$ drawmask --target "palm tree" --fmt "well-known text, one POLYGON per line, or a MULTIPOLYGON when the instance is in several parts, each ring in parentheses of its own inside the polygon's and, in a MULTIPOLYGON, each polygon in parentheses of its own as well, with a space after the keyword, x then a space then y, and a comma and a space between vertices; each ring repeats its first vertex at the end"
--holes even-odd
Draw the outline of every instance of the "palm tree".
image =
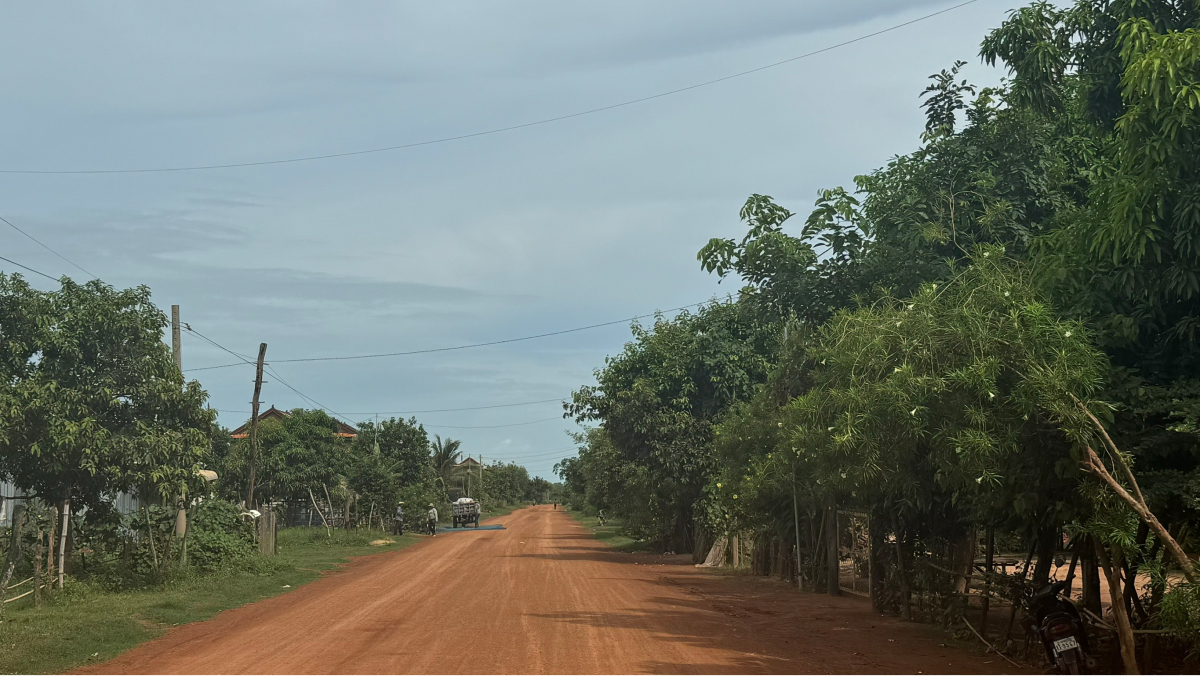
POLYGON ((459 450, 462 441, 448 438, 442 440, 439 435, 435 435, 435 439, 430 445, 432 454, 431 462, 435 470, 443 481, 443 485, 447 485, 451 477, 451 472, 459 460, 461 454, 459 450))

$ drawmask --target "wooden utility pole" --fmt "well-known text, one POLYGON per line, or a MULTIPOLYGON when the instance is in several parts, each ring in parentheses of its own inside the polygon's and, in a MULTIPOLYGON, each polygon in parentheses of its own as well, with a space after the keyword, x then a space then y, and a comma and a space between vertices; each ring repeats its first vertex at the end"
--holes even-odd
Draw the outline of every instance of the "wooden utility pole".
POLYGON ((181 340, 180 306, 174 303, 171 308, 172 346, 172 352, 175 365, 178 370, 182 371, 181 340))
POLYGON ((246 509, 253 509, 256 474, 256 467, 258 460, 258 444, 257 429, 259 413, 259 401, 261 390, 264 361, 267 348, 267 343, 261 343, 258 354, 255 383, 252 401, 252 415, 250 431, 250 467, 246 509))

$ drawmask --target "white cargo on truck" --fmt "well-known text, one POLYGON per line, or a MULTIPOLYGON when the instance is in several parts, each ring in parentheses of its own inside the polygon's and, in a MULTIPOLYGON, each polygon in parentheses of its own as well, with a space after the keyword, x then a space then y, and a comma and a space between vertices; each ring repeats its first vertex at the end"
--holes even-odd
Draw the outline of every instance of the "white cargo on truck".
POLYGON ((478 527, 481 514, 481 504, 472 498, 464 497, 456 500, 452 505, 453 527, 464 527, 468 524, 478 527))

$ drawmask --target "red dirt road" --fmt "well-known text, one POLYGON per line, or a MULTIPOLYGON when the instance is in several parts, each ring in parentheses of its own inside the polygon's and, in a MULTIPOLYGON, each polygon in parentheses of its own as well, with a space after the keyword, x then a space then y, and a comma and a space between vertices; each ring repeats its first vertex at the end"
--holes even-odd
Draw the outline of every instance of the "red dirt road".
POLYGON ((970 648, 944 647, 934 629, 877 616, 862 599, 803 594, 773 581, 700 571, 683 558, 629 555, 607 549, 566 514, 546 506, 524 509, 500 519, 508 530, 449 533, 397 552, 361 558, 335 573, 283 595, 222 613, 208 621, 187 625, 87 671, 91 673, 923 673, 1002 673, 1011 665, 970 648))

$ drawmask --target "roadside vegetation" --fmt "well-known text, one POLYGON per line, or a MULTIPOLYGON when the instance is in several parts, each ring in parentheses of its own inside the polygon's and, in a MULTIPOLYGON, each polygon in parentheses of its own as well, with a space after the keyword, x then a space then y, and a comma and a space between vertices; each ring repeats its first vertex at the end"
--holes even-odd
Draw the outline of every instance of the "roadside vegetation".
POLYGON ((397 550, 419 541, 419 536, 407 535, 398 538, 378 531, 338 531, 330 538, 322 528, 295 528, 281 531, 278 542, 280 551, 276 558, 249 557, 207 574, 188 573, 174 575, 158 584, 132 588, 111 587, 96 581, 70 581, 62 592, 53 596, 37 608, 27 599, 15 603, 19 607, 9 609, 0 625, 0 673, 61 673, 89 663, 104 661, 144 641, 160 636, 171 627, 208 618, 219 612, 283 593, 312 581, 353 557, 397 550), (371 546, 371 541, 390 540, 388 544, 371 546))
MULTIPOLYGON (((300 584, 347 557, 381 551, 368 543, 387 539, 398 503, 405 503, 407 531, 423 525, 427 504, 437 505, 442 522, 451 520, 450 501, 465 495, 479 500, 492 515, 548 496, 555 487, 515 463, 463 464, 459 441, 437 438, 432 442, 418 420, 393 418, 350 426, 321 410, 295 409, 260 420, 256 440, 220 427, 199 382, 185 381, 163 339, 167 321, 144 287, 118 290, 97 280, 80 285, 65 277, 56 291, 33 289, 20 275, 0 275, 0 480, 17 494, 0 496, 0 661, 0 671, 60 671, 90 658, 104 659, 175 624, 190 621, 300 584)), ((415 536, 406 535, 388 549, 411 543, 415 536)))
POLYGON ((982 576, 997 597, 1019 605, 1048 583, 1060 554, 1082 588, 1081 604, 1096 615, 1096 645, 1129 673, 1162 667, 1200 651, 1200 595, 1192 561, 1200 543, 1200 153, 1200 6, 1182 1, 1078 2, 1066 7, 1035 1, 982 39, 980 57, 1009 71, 1001 87, 978 88, 960 76, 961 61, 934 75, 921 97, 928 124, 914 151, 856 179, 854 187, 823 190, 806 219, 766 195, 752 195, 740 211, 745 237, 712 240, 697 253, 702 268, 740 286, 735 299, 633 327, 632 341, 596 371, 596 385, 577 389, 566 413, 593 428, 578 437, 579 453, 556 466, 575 509, 600 509, 623 520, 628 535, 703 559, 716 544, 742 543, 754 571, 801 581, 809 590, 837 586, 825 558, 830 533, 844 530, 839 512, 871 520, 869 555, 882 573, 872 594, 879 611, 957 628, 973 613, 964 589, 982 576), (1012 542, 1022 563, 1007 571, 973 572, 983 542, 1012 542), (1101 575, 1112 593, 1101 598, 1101 575))
POLYGON ((615 550, 625 552, 636 552, 649 551, 653 548, 651 543, 632 537, 625 523, 619 519, 606 519, 604 525, 600 525, 596 516, 587 514, 580 510, 568 510, 569 515, 592 534, 595 539, 615 550))

